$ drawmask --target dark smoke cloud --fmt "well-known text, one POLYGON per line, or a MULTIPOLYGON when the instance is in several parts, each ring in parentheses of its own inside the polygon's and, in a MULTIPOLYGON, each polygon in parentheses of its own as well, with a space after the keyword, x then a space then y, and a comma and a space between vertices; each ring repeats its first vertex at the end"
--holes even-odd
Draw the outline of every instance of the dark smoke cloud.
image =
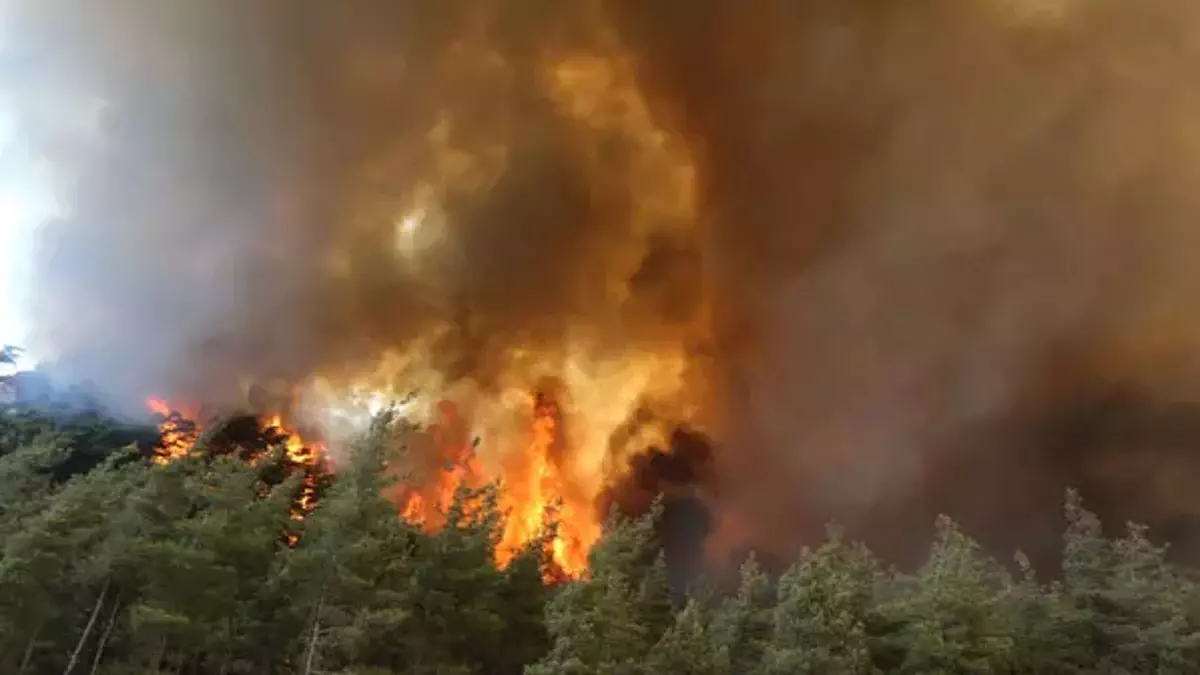
MULTIPOLYGON (((513 345, 553 347, 581 326, 615 355, 627 345, 685 344, 698 368, 706 423, 719 441, 715 460, 732 534, 787 548, 834 515, 867 533, 898 532, 952 507, 1008 543, 1016 519, 988 519, 1028 489, 1039 495, 1023 514, 1052 512, 1064 479, 1111 487, 1119 473, 1195 475, 1189 455, 1129 449, 1062 458, 1063 437, 1094 445, 1092 404, 1118 385, 1130 411, 1186 406, 1196 399, 1199 281, 1189 256, 1200 238, 1195 226, 1199 97, 1188 83, 1200 62, 1194 2, 980 0, 735 2, 729 0, 564 2, 351 0, 337 3, 41 0, 20 13, 4 76, 34 135, 70 179, 72 215, 48 228, 37 262, 38 286, 32 305, 44 347, 70 355, 74 374, 103 382, 134 401, 149 392, 215 399, 234 396, 238 379, 295 381, 313 372, 352 371, 439 329, 432 351, 442 369, 486 383, 499 375, 496 355, 513 345), (547 87, 547 62, 576 54, 629 62, 658 126, 687 147, 696 165, 696 217, 652 208, 671 174, 627 124, 588 124, 547 87), (431 212, 408 244, 420 251, 407 263, 396 253, 397 220, 421 205, 431 212), (78 111, 96 109, 98 132, 79 136, 78 111)), ((1196 512, 1194 497, 1147 484, 1094 491, 1155 519, 1196 512)), ((629 107, 581 97, 592 119, 621 119, 629 107)))
MULTIPOLYGON (((296 380, 317 370, 354 369, 437 329, 452 329, 434 348, 441 366, 488 378, 488 354, 515 344, 555 343, 568 326, 636 340, 657 340, 678 321, 691 268, 670 259, 672 223, 652 222, 631 184, 644 169, 644 150, 619 127, 594 129, 567 114, 547 87, 547 62, 557 54, 609 56, 618 46, 585 5, 468 2, 426 3, 359 1, 332 6, 268 1, 208 4, 125 1, 100 7, 72 1, 31 6, 13 56, 21 78, 46 83, 44 95, 66 110, 93 99, 103 101, 99 150, 63 158, 74 179, 70 216, 48 228, 41 246, 34 311, 44 349, 69 355, 73 372, 105 382, 135 400, 149 390, 216 398, 232 394, 208 389, 246 378, 296 380), (412 261, 397 251, 397 224, 416 207, 428 212, 412 261), (633 278, 639 297, 614 303, 611 290, 633 278), (656 306, 678 302, 672 314, 656 306)), ((46 142, 61 140, 52 125, 46 142)))
POLYGON ((1193 456, 1149 449, 1177 442, 1156 435, 1145 410, 1173 405, 1184 418, 1195 395, 1195 275, 1187 253, 1195 244, 1196 96, 1183 83, 1195 62, 1193 7, 1185 3, 845 2, 766 3, 758 7, 712 2, 621 3, 623 34, 643 57, 643 72, 664 113, 701 141, 719 345, 723 369, 719 464, 726 489, 748 514, 731 528, 784 548, 817 534, 827 516, 847 521, 899 556, 920 549, 918 533, 938 510, 950 510, 1002 546, 1045 544, 1065 481, 1076 482, 1126 516, 1159 519, 1195 510, 1195 500, 1145 481, 1115 489, 1114 475, 1195 476, 1193 456), (1082 430, 1103 420, 1094 403, 1116 389, 1125 397, 1120 415, 1142 432, 1141 448, 1119 450, 1082 430), (1074 427, 1068 459, 1059 435, 1074 427))

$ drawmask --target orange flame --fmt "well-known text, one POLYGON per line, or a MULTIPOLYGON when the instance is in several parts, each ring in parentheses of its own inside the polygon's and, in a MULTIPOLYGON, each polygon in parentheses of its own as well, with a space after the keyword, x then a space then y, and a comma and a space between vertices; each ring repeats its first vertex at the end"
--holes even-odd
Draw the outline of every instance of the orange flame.
MULTIPOLYGON (((422 432, 436 464, 403 490, 398 500, 400 517, 430 533, 444 527, 447 511, 459 487, 478 488, 493 479, 501 484, 497 505, 505 516, 494 554, 497 566, 507 566, 525 547, 543 535, 549 517, 558 525, 553 538, 547 545, 552 567, 547 573, 548 578, 577 577, 586 572, 588 551, 599 537, 601 527, 593 504, 595 490, 573 474, 567 461, 571 448, 561 416, 562 412, 554 402, 525 395, 523 405, 508 412, 515 413, 524 432, 513 435, 504 434, 496 444, 502 446, 500 466, 486 466, 476 457, 468 425, 451 402, 443 402, 435 408, 439 417, 422 432)), ((161 450, 154 460, 162 464, 185 455, 196 441, 196 429, 189 429, 187 420, 164 401, 151 398, 146 405, 165 420, 160 424, 161 450)), ((325 446, 305 441, 279 414, 262 418, 262 427, 281 436, 287 459, 298 466, 315 467, 325 461, 325 446)), ((291 518, 302 521, 315 506, 316 473, 308 471, 291 518)))
MULTIPOLYGON (((158 451, 152 459, 155 463, 165 464, 184 456, 191 450, 197 439, 200 429, 176 408, 161 399, 151 398, 146 401, 147 409, 164 420, 158 425, 160 437, 158 451)), ((266 418, 263 424, 265 429, 282 439, 287 459, 297 466, 313 468, 319 466, 324 457, 324 446, 318 443, 307 442, 291 427, 285 424, 281 416, 277 414, 266 418)), ((292 519, 301 520, 315 507, 316 476, 312 471, 306 471, 304 483, 292 519)))
POLYGON ((499 478, 502 487, 498 504, 505 517, 494 555, 498 566, 505 566, 531 542, 542 536, 548 518, 554 518, 558 528, 547 552, 554 566, 550 576, 579 577, 586 569, 588 552, 601 533, 587 490, 579 489, 563 462, 567 446, 559 420, 559 409, 554 403, 529 398, 528 404, 531 418, 522 446, 509 453, 497 474, 487 476, 475 456, 463 447, 462 438, 452 433, 456 425, 454 406, 445 402, 439 406, 441 421, 431 426, 428 433, 438 451, 449 463, 410 491, 401 501, 400 513, 404 519, 428 531, 435 531, 444 524, 445 514, 459 486, 477 487, 489 478, 499 478))
POLYGON ((163 400, 151 398, 145 402, 151 412, 164 419, 158 424, 160 439, 156 453, 152 459, 155 463, 164 464, 187 454, 193 446, 197 438, 197 430, 186 426, 181 415, 163 400))
MULTIPOLYGON (((300 466, 313 467, 318 465, 324 455, 324 445, 317 443, 307 442, 292 428, 285 425, 281 416, 276 414, 268 419, 265 426, 283 436, 286 455, 288 460, 300 466)), ((298 503, 298 510, 291 516, 297 520, 303 520, 304 516, 315 507, 315 475, 311 472, 306 472, 304 485, 298 503)))

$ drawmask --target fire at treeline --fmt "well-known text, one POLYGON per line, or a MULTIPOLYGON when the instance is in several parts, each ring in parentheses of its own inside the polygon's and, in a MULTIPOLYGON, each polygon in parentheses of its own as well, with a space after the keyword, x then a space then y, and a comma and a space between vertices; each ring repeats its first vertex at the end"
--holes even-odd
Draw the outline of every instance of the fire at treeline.
POLYGON ((146 401, 151 423, 130 423, 103 413, 94 391, 53 392, 38 373, 18 373, 2 381, 9 395, 0 418, 0 664, 13 673, 396 673, 623 673, 640 674, 964 672, 1047 673, 1117 670, 1194 673, 1200 660, 1200 583, 1189 569, 1177 567, 1139 525, 1108 535, 1073 490, 1065 493, 1060 564, 1037 572, 1026 555, 993 558, 948 517, 940 517, 922 562, 902 572, 831 524, 825 537, 789 560, 761 558, 752 552, 718 561, 703 546, 712 529, 703 494, 718 484, 710 473, 711 442, 701 434, 677 428, 668 447, 637 454, 587 509, 564 519, 563 483, 553 481, 556 407, 544 394, 531 397, 524 457, 544 452, 539 488, 485 475, 473 451, 483 440, 462 437, 454 406, 442 400, 428 426, 406 418, 412 399, 389 402, 336 454, 324 443, 304 439, 277 414, 224 413, 199 423, 156 398, 146 401), (435 468, 411 456, 424 442, 439 450, 435 468))
POLYGON ((412 494, 393 496, 401 511, 435 530, 453 485, 503 482, 503 509, 512 513, 500 553, 533 536, 547 503, 560 509, 556 559, 576 574, 609 506, 661 491, 658 475, 679 431, 704 437, 703 479, 683 478, 707 514, 705 557, 736 561, 746 547, 787 559, 836 520, 894 561, 920 560, 938 513, 952 513, 997 553, 1023 548, 1039 563, 1055 564, 1062 490, 1075 485, 1107 519, 1148 521, 1191 556, 1200 504, 1192 487, 1200 338, 1195 247, 1198 101, 1191 95, 1193 9, 1179 0, 1138 3, 1008 0, 772 4, 758 13, 732 0, 691 2, 464 0, 434 4, 389 0, 306 5, 262 0, 232 6, 119 0, 103 8, 72 0, 16 6, 5 61, 15 128, 57 177, 63 207, 41 227, 27 265, 31 350, 55 359, 66 381, 92 381, 124 420, 146 414, 149 398, 214 435, 213 419, 244 414, 315 446, 331 466, 382 404, 416 394, 404 413, 418 428, 408 444, 412 494))
MULTIPOLYGON (((498 440, 512 445, 496 464, 484 462, 483 441, 450 400, 436 400, 429 415, 419 414, 416 394, 394 400, 378 399, 372 410, 360 418, 357 433, 330 441, 319 427, 303 433, 284 417, 297 407, 293 403, 272 407, 270 395, 251 387, 246 408, 217 411, 200 407, 176 406, 158 398, 146 398, 145 423, 130 425, 138 455, 159 466, 190 457, 232 457, 252 465, 277 451, 283 478, 292 473, 302 476, 293 515, 298 522, 320 504, 323 490, 381 414, 395 418, 388 431, 403 451, 386 459, 395 483, 384 494, 394 505, 397 517, 430 533, 442 529, 458 492, 495 488, 502 533, 491 554, 500 568, 551 528, 555 531, 546 543, 549 567, 544 572, 548 581, 578 578, 587 568, 587 554, 599 537, 606 516, 638 517, 649 511, 656 500, 664 500, 670 514, 687 512, 694 523, 686 553, 692 566, 702 557, 701 546, 712 525, 702 500, 711 489, 711 442, 697 431, 676 427, 663 447, 646 447, 617 466, 608 466, 603 477, 580 475, 572 464, 571 447, 565 435, 564 411, 547 392, 532 392, 515 403, 518 432, 498 440), (263 407, 284 412, 260 412, 263 407)), ((20 372, 6 379, 13 409, 71 416, 92 415, 104 420, 103 394, 73 388, 73 394, 59 394, 38 372, 20 372)))
POLYGON ((797 2, 586 0, 395 0, 196 2, 44 0, 5 8, 0 87, 14 130, 49 173, 61 206, 38 230, 27 264, 29 347, 43 365, 8 376, 0 433, 0 674, 394 674, 1189 673, 1200 663, 1195 563, 1199 558, 1200 276, 1196 273, 1200 99, 1191 83, 1200 64, 1200 4, 1186 0, 806 0, 797 2))

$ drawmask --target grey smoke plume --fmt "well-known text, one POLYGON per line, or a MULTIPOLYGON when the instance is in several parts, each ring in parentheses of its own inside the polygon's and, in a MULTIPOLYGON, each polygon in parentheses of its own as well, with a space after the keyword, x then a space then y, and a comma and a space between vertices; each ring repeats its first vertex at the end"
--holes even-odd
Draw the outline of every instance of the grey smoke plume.
MULTIPOLYGON (((436 332, 435 361, 452 377, 494 379, 500 353, 514 345, 551 348, 580 327, 618 355, 623 345, 683 345, 692 361, 701 422, 715 433, 730 537, 789 543, 830 513, 868 528, 883 504, 915 503, 921 518, 944 456, 961 463, 980 453, 978 429, 1032 428, 1116 382, 1140 400, 1181 404, 1194 400, 1200 330, 1195 266, 1199 96, 1188 83, 1199 64, 1197 8, 1187 2, 977 0, 736 2, 730 0, 561 2, 352 0, 337 3, 40 0, 20 9, 5 59, 13 97, 25 105, 32 134, 71 179, 71 215, 49 228, 39 254, 35 314, 40 339, 84 375, 136 400, 149 392, 220 401, 243 379, 297 381, 314 372, 351 371, 436 332), (669 203, 678 155, 659 150, 674 142, 693 165, 696 195, 686 209, 669 203), (573 75, 607 81, 610 95, 590 98, 577 86, 566 104, 554 92, 573 75), (622 71, 647 105, 659 136, 649 137, 619 85, 622 71), (95 137, 61 121, 84 110, 99 110, 95 137), (406 234, 404 219, 424 208, 428 220, 406 234), (587 71, 588 58, 625 67, 587 71)), ((1020 492, 1043 472, 1040 461, 983 479, 1020 492)), ((1138 497, 1146 515, 1196 513, 1195 499, 1138 497)), ((1110 461, 1176 473, 1185 461, 1140 451, 1110 461)))

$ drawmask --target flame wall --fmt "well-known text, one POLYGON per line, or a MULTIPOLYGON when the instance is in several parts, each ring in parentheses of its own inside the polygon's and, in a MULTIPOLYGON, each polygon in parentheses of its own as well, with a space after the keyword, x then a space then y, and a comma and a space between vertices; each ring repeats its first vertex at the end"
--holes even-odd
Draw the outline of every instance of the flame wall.
MULTIPOLYGON (((733 2, 729 0, 540 2, 533 0, 184 2, 45 0, 12 6, 5 84, 34 142, 60 171, 70 214, 45 230, 32 309, 43 353, 60 355, 71 373, 103 382, 137 406, 145 394, 240 402, 250 381, 272 391, 303 385, 308 409, 352 413, 353 399, 416 387, 456 401, 487 438, 509 438, 531 391, 556 388, 579 472, 602 471, 686 421, 716 435, 725 541, 794 542, 830 514, 865 526, 937 508, 966 498, 936 498, 944 467, 984 463, 978 439, 1051 424, 1059 410, 1118 383, 1140 401, 1186 403, 1195 398, 1198 278, 1194 271, 1198 100, 1189 80, 1198 62, 1194 3, 1053 0, 733 2)), ((1042 484, 1052 464, 1036 451, 1028 461, 999 464, 981 483, 1020 492, 1042 484)), ((1185 461, 1137 451, 1105 461, 1157 475, 1185 461)), ((1138 497, 1147 514, 1196 512, 1190 497, 1138 497)), ((1022 431, 993 454, 1004 458, 1040 440, 1022 431)), ((979 512, 995 512, 1007 497, 974 495, 979 512)))

